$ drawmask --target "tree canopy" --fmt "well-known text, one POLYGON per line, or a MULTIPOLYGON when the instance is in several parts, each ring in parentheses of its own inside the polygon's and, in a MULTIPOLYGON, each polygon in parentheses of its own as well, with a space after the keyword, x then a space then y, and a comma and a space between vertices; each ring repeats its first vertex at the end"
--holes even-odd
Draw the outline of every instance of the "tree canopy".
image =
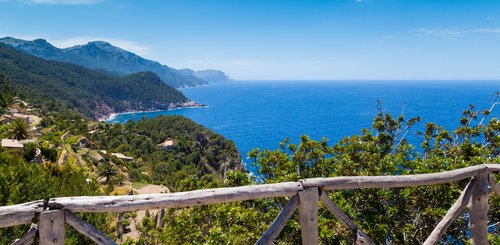
MULTIPOLYGON (((420 118, 407 119, 402 115, 395 118, 381 110, 375 118, 371 128, 363 129, 361 134, 343 138, 332 146, 327 139, 316 141, 304 135, 296 145, 286 138, 277 150, 255 149, 248 154, 258 172, 256 180, 232 171, 233 180, 221 181, 205 174, 201 179, 188 179, 195 188, 208 188, 256 183, 275 183, 315 177, 394 175, 431 173, 455 169, 478 164, 499 163, 500 141, 500 121, 495 118, 488 120, 489 110, 476 112, 472 106, 464 112, 460 127, 452 131, 431 123, 426 123, 425 132, 420 132, 421 146, 411 146, 404 137, 420 118)), ((366 233, 378 244, 421 244, 458 197, 466 184, 465 180, 453 183, 429 186, 385 189, 344 190, 328 193, 331 199, 366 233)), ((147 216, 140 229, 145 234, 137 243, 165 243, 244 244, 253 243, 263 234, 286 203, 285 198, 274 198, 169 211, 165 218, 165 226, 158 231, 147 216)), ((348 228, 342 226, 329 211, 320 204, 319 213, 319 232, 321 244, 351 244, 353 237, 348 228)), ((468 215, 462 215, 448 229, 442 242, 461 243, 468 240, 468 215)), ((289 221, 275 242, 277 244, 299 244, 301 240, 300 226, 296 213, 289 221)), ((492 195, 490 199, 489 222, 495 224, 500 221, 500 197, 492 195)), ((498 242, 499 229, 495 228, 490 235, 491 243, 498 242)))
MULTIPOLYGON (((130 121, 124 124, 99 124, 98 132, 89 136, 97 148, 111 152, 122 153, 135 159, 130 162, 121 163, 129 169, 129 176, 132 181, 141 182, 149 182, 166 185, 173 190, 193 190, 192 183, 186 180, 199 178, 206 174, 212 174, 218 178, 222 179, 226 178, 226 172, 230 170, 242 170, 241 157, 233 142, 194 122, 189 119, 179 116, 162 116, 152 119, 144 119, 136 122, 130 121), (172 140, 174 144, 170 149, 162 149, 159 145, 168 139, 172 140)), ((117 158, 115 162, 121 162, 117 158)))
POLYGON ((8 137, 13 139, 20 140, 26 139, 30 138, 31 134, 31 130, 29 126, 25 121, 24 119, 18 118, 19 119, 15 119, 9 123, 9 128, 7 134, 8 137))

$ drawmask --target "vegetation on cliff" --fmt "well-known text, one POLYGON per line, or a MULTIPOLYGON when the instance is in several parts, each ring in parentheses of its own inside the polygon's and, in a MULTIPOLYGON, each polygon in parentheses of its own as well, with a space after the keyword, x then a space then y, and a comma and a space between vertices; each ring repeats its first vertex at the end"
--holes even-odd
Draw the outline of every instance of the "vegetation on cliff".
MULTIPOLYGON (((234 172, 224 181, 207 177, 191 181, 199 188, 208 188, 259 183, 276 183, 314 177, 393 175, 430 173, 455 169, 477 164, 500 163, 500 121, 495 118, 487 120, 490 110, 477 111, 472 107, 464 112, 460 127, 450 132, 432 123, 426 123, 425 131, 420 133, 421 146, 409 145, 404 136, 420 118, 405 119, 402 115, 395 118, 381 111, 375 118, 371 128, 362 130, 361 134, 347 137, 331 146, 326 138, 318 142, 303 135, 297 145, 286 139, 280 143, 280 148, 275 150, 256 149, 247 154, 258 170, 258 181, 234 172)), ((346 190, 329 193, 330 198, 364 231, 378 244, 421 244, 458 197, 466 184, 465 180, 449 184, 419 187, 384 189, 346 190)), ((141 227, 142 237, 135 244, 152 243, 252 244, 263 234, 286 203, 283 197, 219 205, 196 207, 180 210, 169 210, 164 219, 165 225, 159 230, 147 216, 141 227)), ((319 212, 319 233, 321 242, 325 244, 350 244, 353 238, 349 230, 336 220, 330 212, 320 205, 319 212)), ((468 240, 468 216, 464 214, 453 223, 443 238, 443 242, 460 243, 468 240)), ((297 213, 295 214, 276 240, 275 244, 301 244, 301 236, 297 213)), ((490 199, 489 221, 493 226, 500 221, 500 197, 492 195, 490 199)), ((499 242, 499 228, 491 229, 490 242, 499 242)))
MULTIPOLYGON (((230 178, 232 171, 242 170, 241 159, 234 143, 186 118, 178 116, 164 116, 154 119, 146 119, 125 124, 109 124, 84 117, 78 112, 64 109, 50 112, 45 112, 36 108, 27 110, 23 100, 17 99, 18 103, 7 99, 7 119, 13 111, 39 116, 42 120, 36 124, 30 121, 28 130, 27 124, 22 118, 0 123, 0 139, 20 135, 19 139, 33 137, 22 148, 0 147, 0 206, 10 205, 55 197, 66 196, 112 195, 134 193, 132 182, 136 184, 156 183, 165 185, 172 191, 199 188, 189 180, 207 178, 221 181, 230 178), (171 141, 172 145, 161 146, 166 141, 171 141)), ((130 219, 122 220, 118 218, 118 214, 84 214, 83 218, 114 239, 119 240, 123 233, 123 229, 118 229, 118 223, 126 229, 130 223, 130 219)), ((30 226, 23 225, 15 227, 0 229, 0 244, 7 244, 20 237, 30 226)), ((89 240, 74 230, 68 229, 65 244, 88 244, 89 240)))
POLYGON ((89 117, 100 118, 114 112, 122 112, 136 110, 159 110, 170 109, 181 105, 190 101, 182 93, 162 82, 158 76, 151 72, 142 72, 121 77, 117 77, 104 73, 87 69, 77 65, 46 60, 25 54, 3 44, 0 44, 0 91, 7 91, 11 94, 23 98, 33 105, 39 106, 46 112, 50 111, 75 110, 89 117))
POLYGON ((97 131, 89 137, 95 147, 110 152, 120 152, 135 159, 122 163, 130 169, 128 173, 131 181, 162 184, 175 191, 194 189, 191 180, 201 178, 204 174, 209 174, 219 179, 225 179, 228 171, 233 170, 242 170, 241 158, 234 143, 206 128, 195 123, 189 119, 179 116, 162 116, 152 119, 143 119, 136 122, 130 121, 125 124, 99 124, 97 131), (163 149, 159 145, 167 140, 171 140, 173 144, 171 148, 163 149))

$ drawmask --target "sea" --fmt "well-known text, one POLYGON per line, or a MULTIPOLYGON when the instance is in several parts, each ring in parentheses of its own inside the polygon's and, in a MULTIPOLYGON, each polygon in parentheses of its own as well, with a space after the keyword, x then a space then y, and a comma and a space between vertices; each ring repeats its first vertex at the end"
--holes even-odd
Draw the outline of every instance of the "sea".
MULTIPOLYGON (((378 112, 377 104, 380 102, 382 110, 396 117, 402 113, 406 118, 419 116, 422 121, 413 127, 407 137, 410 142, 418 147, 423 139, 415 133, 424 131, 426 122, 433 122, 451 131, 459 126, 463 111, 474 105, 477 110, 489 109, 495 101, 495 97, 500 89, 500 81, 235 81, 226 83, 215 83, 208 86, 180 89, 187 97, 206 106, 205 108, 186 108, 167 111, 124 113, 113 116, 107 122, 123 123, 129 120, 139 120, 144 117, 151 118, 161 115, 182 115, 234 141, 242 155, 245 165, 249 162, 246 158, 248 152, 255 148, 264 149, 277 149, 281 141, 288 137, 292 142, 298 142, 301 135, 307 135, 313 139, 319 140, 326 137, 332 145, 342 138, 360 133, 363 128, 369 128, 378 112)), ((489 118, 500 117, 500 104, 492 112, 489 118)))

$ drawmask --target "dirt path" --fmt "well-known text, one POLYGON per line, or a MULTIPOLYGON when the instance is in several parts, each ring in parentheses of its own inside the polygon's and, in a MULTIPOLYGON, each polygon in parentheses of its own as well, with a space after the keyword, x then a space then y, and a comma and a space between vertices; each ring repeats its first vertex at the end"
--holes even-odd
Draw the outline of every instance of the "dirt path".
POLYGON ((164 186, 156 185, 149 184, 137 190, 136 190, 138 194, 147 194, 164 193, 169 193, 169 189, 168 188, 164 186))
POLYGON ((62 150, 59 158, 56 162, 57 166, 62 166, 64 163, 65 158, 67 154, 67 153, 66 149, 62 148, 64 149, 62 150))
MULTIPOLYGON (((135 219, 130 221, 130 232, 124 234, 123 239, 130 238, 135 239, 139 238, 139 233, 138 233, 136 228, 136 224, 140 223, 145 216, 146 211, 142 210, 143 211, 137 211, 137 215, 135 219)), ((138 194, 149 194, 164 193, 168 193, 170 192, 168 188, 164 186, 156 185, 149 184, 139 189, 134 189, 134 191, 138 194)), ((155 209, 151 210, 149 210, 151 217, 153 217, 161 210, 155 209)))

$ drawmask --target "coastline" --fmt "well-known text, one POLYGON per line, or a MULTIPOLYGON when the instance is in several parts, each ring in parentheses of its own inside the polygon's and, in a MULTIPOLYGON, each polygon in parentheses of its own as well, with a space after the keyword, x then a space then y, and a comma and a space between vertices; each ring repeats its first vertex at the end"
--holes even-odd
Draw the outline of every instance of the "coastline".
POLYGON ((102 117, 98 118, 99 123, 100 122, 109 122, 115 119, 119 115, 125 115, 139 113, 159 112, 164 111, 170 111, 184 109, 206 108, 210 107, 203 104, 199 104, 193 101, 189 101, 180 105, 173 106, 163 110, 134 110, 116 113, 111 113, 102 117))

